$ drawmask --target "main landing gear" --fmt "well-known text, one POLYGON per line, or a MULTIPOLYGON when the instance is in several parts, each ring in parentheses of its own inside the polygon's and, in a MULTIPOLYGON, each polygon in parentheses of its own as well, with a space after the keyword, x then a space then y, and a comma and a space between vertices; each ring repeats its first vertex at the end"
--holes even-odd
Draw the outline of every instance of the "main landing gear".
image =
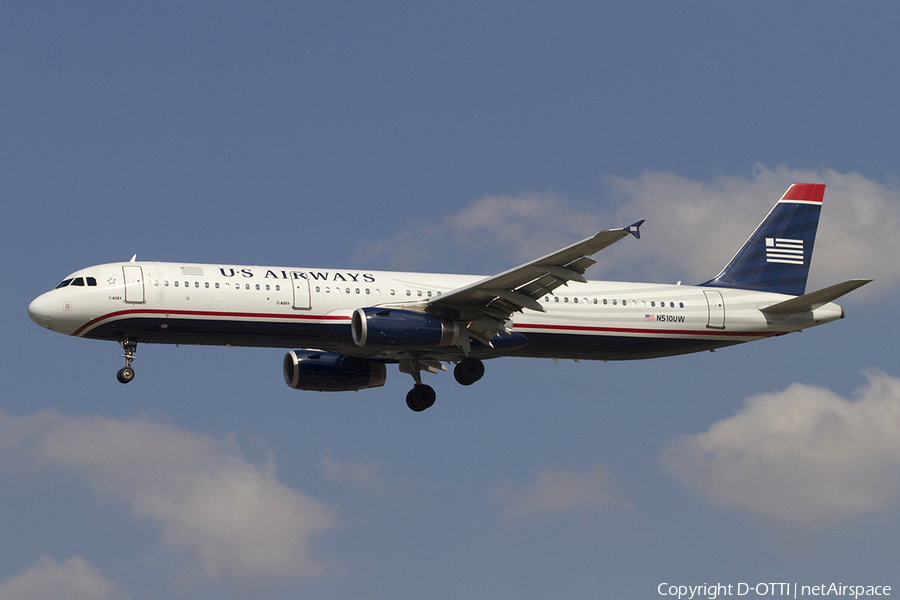
POLYGON ((135 358, 134 354, 136 353, 137 342, 129 340, 127 337, 120 343, 124 351, 123 357, 126 359, 126 366, 119 370, 116 375, 119 382, 124 384, 128 383, 134 379, 135 373, 131 365, 135 358))
MULTIPOLYGON (((444 366, 436 361, 410 359, 400 361, 400 370, 413 376, 416 385, 408 392, 406 399, 408 407, 415 412, 420 412, 434 405, 436 394, 432 387, 421 382, 421 371, 426 370, 435 374, 438 369, 447 370, 444 366)), ((458 383, 465 385, 471 385, 483 377, 485 369, 481 360, 468 356, 454 367, 454 376, 458 383)))
POLYGON ((417 382, 412 389, 408 393, 406 399, 408 407, 415 412, 420 412, 432 406, 436 399, 436 394, 434 390, 431 386, 417 382))
POLYGON ((485 370, 483 362, 477 358, 467 357, 455 366, 454 371, 454 376, 457 382, 466 386, 471 385, 479 380, 483 377, 485 370))

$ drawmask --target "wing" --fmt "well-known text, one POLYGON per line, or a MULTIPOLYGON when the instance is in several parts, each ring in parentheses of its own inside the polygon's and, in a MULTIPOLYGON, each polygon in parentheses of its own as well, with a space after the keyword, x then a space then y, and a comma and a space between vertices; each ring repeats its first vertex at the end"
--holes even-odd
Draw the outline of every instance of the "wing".
POLYGON ((602 231, 591 237, 555 252, 499 274, 433 298, 426 305, 427 312, 455 320, 470 321, 467 329, 469 336, 487 345, 497 333, 509 333, 508 321, 512 314, 527 309, 545 312, 538 299, 570 281, 586 282, 583 275, 586 269, 596 262, 590 256, 630 234, 639 239, 642 220, 627 227, 602 231))

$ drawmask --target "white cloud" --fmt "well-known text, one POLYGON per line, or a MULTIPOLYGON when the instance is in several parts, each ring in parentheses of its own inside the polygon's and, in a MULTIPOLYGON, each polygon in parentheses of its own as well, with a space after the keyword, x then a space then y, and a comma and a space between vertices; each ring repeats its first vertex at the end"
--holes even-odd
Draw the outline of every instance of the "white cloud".
POLYGON ((609 196, 597 205, 579 205, 552 192, 538 193, 530 192, 515 196, 486 196, 457 213, 436 221, 410 223, 396 236, 365 249, 366 257, 387 257, 392 268, 438 268, 455 272, 477 273, 508 268, 587 237, 601 229, 624 226, 645 218, 642 241, 627 239, 595 256, 601 264, 590 277, 671 282, 699 283, 717 275, 792 182, 822 182, 828 186, 810 276, 809 290, 856 277, 875 277, 878 285, 856 292, 857 296, 900 282, 900 263, 893 259, 900 254, 900 190, 855 174, 824 170, 755 167, 748 176, 721 176, 709 181, 695 181, 670 173, 645 173, 633 179, 608 176, 609 196))
POLYGON ((71 558, 60 564, 50 557, 42 556, 35 564, 18 575, 0 583, 0 600, 44 600, 54 598, 70 600, 111 600, 125 597, 123 593, 111 582, 104 579, 98 570, 90 565, 83 557, 78 556, 71 558))
POLYGON ((362 489, 378 495, 384 494, 386 488, 381 476, 381 467, 374 461, 370 459, 365 461, 357 460, 341 461, 328 452, 320 462, 320 468, 326 480, 343 485, 348 485, 362 489))
POLYGON ((867 374, 868 384, 859 390, 857 399, 848 401, 823 388, 794 384, 782 392, 757 395, 746 400, 743 410, 734 416, 716 423, 706 432, 685 436, 672 443, 662 454, 662 464, 685 485, 716 504, 743 509, 765 517, 798 524, 814 525, 886 508, 900 499, 900 379, 873 370, 867 374))
POLYGON ((611 491, 611 472, 606 467, 598 466, 584 472, 562 471, 544 469, 539 472, 535 481, 527 487, 518 487, 507 484, 497 485, 488 492, 491 497, 505 505, 504 510, 507 517, 516 519, 549 514, 557 514, 609 506, 617 502, 611 491))
POLYGON ((592 207, 577 207, 567 200, 551 192, 538 193, 528 192, 518 196, 487 196, 473 203, 461 211, 437 222, 421 221, 408 224, 398 234, 382 242, 364 248, 362 254, 367 257, 386 257, 392 269, 415 269, 447 257, 447 266, 454 268, 454 272, 476 273, 488 268, 507 268, 549 252, 592 235, 601 221, 592 207))
POLYGON ((287 578, 318 574, 325 566, 311 554, 310 536, 334 526, 335 513, 321 502, 278 482, 272 461, 264 465, 254 465, 244 458, 234 442, 179 428, 171 424, 142 418, 123 420, 98 416, 71 417, 52 411, 43 411, 17 418, 0 411, 0 448, 4 449, 5 463, 28 469, 63 468, 69 473, 82 474, 96 494, 126 502, 136 517, 153 519, 162 525, 162 542, 171 549, 195 555, 205 576, 214 579, 248 580, 258 577, 278 576, 287 578))
POLYGON ((609 179, 617 197, 617 223, 637 217, 648 219, 644 229, 647 238, 639 246, 629 250, 630 259, 644 264, 656 277, 674 274, 687 282, 700 282, 715 275, 733 255, 792 182, 821 182, 827 185, 810 274, 810 290, 855 277, 875 277, 881 286, 894 286, 900 281, 900 265, 892 258, 900 254, 900 189, 872 181, 854 173, 841 173, 828 169, 818 171, 782 167, 774 169, 757 166, 751 175, 744 177, 721 176, 708 182, 696 182, 670 173, 646 173, 632 180, 614 177, 609 179))

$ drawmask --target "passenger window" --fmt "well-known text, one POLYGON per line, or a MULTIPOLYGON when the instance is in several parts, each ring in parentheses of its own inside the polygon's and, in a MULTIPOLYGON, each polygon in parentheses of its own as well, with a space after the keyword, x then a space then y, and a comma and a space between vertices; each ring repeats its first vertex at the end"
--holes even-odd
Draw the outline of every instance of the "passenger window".
POLYGON ((245 284, 245 290, 250 290, 250 284, 249 283, 245 284))
POLYGON ((598 304, 598 299, 596 298, 593 299, 593 304, 598 304))
POLYGON ((163 282, 163 286, 166 287, 168 287, 169 283, 168 280, 164 280, 163 282))
POLYGON ((651 307, 655 307, 656 305, 655 301, 651 301, 651 307))
POLYGON ((199 282, 197 281, 195 281, 195 288, 199 288, 200 286, 199 282))
POLYGON ((675 306, 674 302, 670 302, 670 308, 674 308, 675 306))
POLYGON ((221 283, 217 282, 213 285, 215 285, 215 289, 220 289, 220 284, 221 283))
POLYGON ((260 290, 260 286, 259 284, 255 284, 255 288, 256 290, 260 290))
POLYGON ((602 302, 603 305, 607 305, 607 299, 604 298, 602 302))
POLYGON ((683 302, 679 302, 679 308, 684 308, 684 306, 683 302))
POLYGON ((280 291, 280 285, 276 284, 275 289, 276 291, 280 291))
POLYGON ((573 300, 574 303, 578 303, 578 299, 576 296, 573 300))
POLYGON ((205 288, 209 289, 208 288, 210 287, 209 282, 205 282, 205 288))
POLYGON ((393 289, 390 290, 390 295, 393 296, 395 295, 395 290, 393 289))
POLYGON ((613 306, 617 305, 617 301, 618 300, 614 299, 612 301, 613 306))
POLYGON ((359 288, 356 288, 355 291, 356 294, 360 294, 361 293, 359 288))
POLYGON ((174 281, 174 287, 179 287, 179 283, 176 279, 176 281, 174 281))
POLYGON ((411 296, 411 292, 410 290, 406 290, 406 294, 407 296, 411 296))
POLYGON ((71 277, 70 279, 68 279, 64 280, 57 285, 55 289, 58 289, 63 288, 69 285, 72 281, 71 277))

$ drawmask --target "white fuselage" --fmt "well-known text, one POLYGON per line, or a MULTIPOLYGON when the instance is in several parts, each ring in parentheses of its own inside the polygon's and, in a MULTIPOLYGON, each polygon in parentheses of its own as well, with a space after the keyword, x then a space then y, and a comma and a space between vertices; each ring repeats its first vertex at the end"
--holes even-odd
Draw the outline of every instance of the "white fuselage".
MULTIPOLYGON (((127 338, 137 342, 311 348, 391 361, 405 358, 404 353, 374 352, 355 346, 349 332, 352 312, 357 308, 387 305, 421 311, 431 298, 479 281, 481 276, 443 274, 175 263, 130 262, 99 265, 69 275, 70 284, 39 296, 28 309, 33 319, 44 327, 67 335, 121 341, 127 338)), ((590 281, 584 283, 572 282, 539 299, 545 313, 527 309, 512 316, 511 329, 529 338, 526 346, 509 351, 486 352, 485 357, 508 355, 559 358, 616 360, 665 356, 705 350, 789 333, 843 317, 842 308, 831 302, 812 311, 781 316, 763 313, 759 310, 792 297, 781 294, 728 288, 620 282, 590 281)), ((461 348, 441 348, 415 357, 455 360, 463 356, 461 348)))

